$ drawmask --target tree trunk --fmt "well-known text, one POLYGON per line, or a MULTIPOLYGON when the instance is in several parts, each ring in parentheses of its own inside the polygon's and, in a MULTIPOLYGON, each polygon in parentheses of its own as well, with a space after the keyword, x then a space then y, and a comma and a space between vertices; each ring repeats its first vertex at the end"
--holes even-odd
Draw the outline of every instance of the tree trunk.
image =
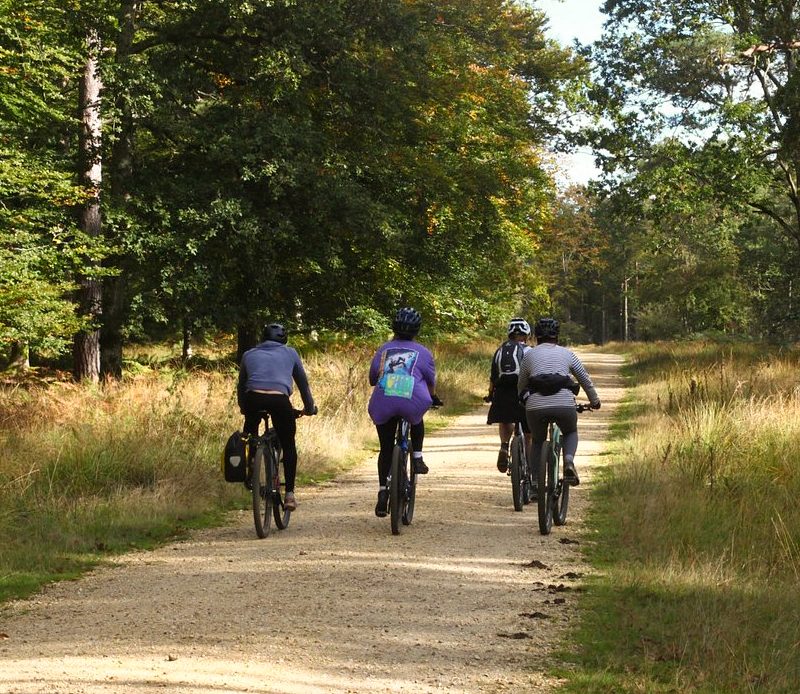
MULTIPOLYGON (((79 91, 79 106, 82 122, 80 134, 81 180, 88 194, 81 216, 81 227, 88 236, 96 237, 101 234, 100 188, 102 179, 100 93, 102 84, 98 71, 99 38, 93 30, 87 38, 87 57, 79 91)), ((88 320, 89 328, 75 336, 73 354, 73 372, 76 380, 88 379, 97 383, 100 376, 100 335, 99 324, 102 308, 102 285, 98 279, 85 276, 79 278, 78 303, 80 313, 88 320)))
POLYGON ((30 367, 30 354, 29 345, 25 342, 15 341, 10 344, 10 350, 8 360, 8 369, 15 371, 27 371, 30 367))
POLYGON ((240 362, 244 352, 256 345, 258 342, 258 329, 256 325, 252 324, 240 325, 237 327, 237 362, 240 362))
MULTIPOLYGON (((124 341, 122 332, 127 314, 128 304, 127 285, 127 263, 120 257, 106 259, 106 264, 119 270, 119 275, 105 279, 103 290, 103 328, 101 334, 101 370, 103 377, 118 379, 122 377, 123 350, 124 341)), ((133 169, 133 153, 135 128, 130 99, 125 87, 121 87, 115 101, 119 124, 118 136, 113 145, 110 160, 110 194, 113 207, 118 210, 125 210, 130 200, 130 180, 133 169)), ((125 0, 121 5, 119 15, 120 33, 116 44, 115 59, 118 67, 129 70, 131 53, 136 25, 136 20, 141 7, 141 0, 125 0)))
POLYGON ((124 322, 126 297, 126 286, 125 277, 121 275, 116 277, 112 277, 104 279, 102 296, 103 302, 103 323, 100 335, 101 346, 100 353, 102 377, 107 378, 120 379, 122 375, 123 353, 123 341, 122 330, 124 322))
POLYGON ((191 359, 193 353, 191 341, 192 335, 192 324, 190 319, 184 317, 183 324, 182 355, 182 360, 184 363, 191 359))

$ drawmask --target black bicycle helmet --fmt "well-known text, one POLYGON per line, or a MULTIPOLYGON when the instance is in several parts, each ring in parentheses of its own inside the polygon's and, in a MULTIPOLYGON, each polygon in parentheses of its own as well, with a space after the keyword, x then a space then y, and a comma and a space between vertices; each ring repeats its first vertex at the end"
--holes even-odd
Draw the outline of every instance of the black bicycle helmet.
POLYGON ((418 334, 421 326, 422 318, 419 312, 410 307, 403 307, 398 310, 392 323, 392 329, 396 334, 401 335, 414 336, 418 334))
POLYGON ((282 344, 286 344, 288 336, 286 328, 282 325, 278 323, 271 323, 264 326, 262 333, 262 341, 274 341, 282 344))
POLYGON ((531 336, 531 328, 527 321, 520 317, 516 317, 511 319, 508 325, 507 332, 509 337, 516 335, 520 335, 531 336))
POLYGON ((548 317, 539 319, 535 325, 534 330, 534 336, 538 339, 558 338, 559 334, 560 326, 558 321, 548 317))

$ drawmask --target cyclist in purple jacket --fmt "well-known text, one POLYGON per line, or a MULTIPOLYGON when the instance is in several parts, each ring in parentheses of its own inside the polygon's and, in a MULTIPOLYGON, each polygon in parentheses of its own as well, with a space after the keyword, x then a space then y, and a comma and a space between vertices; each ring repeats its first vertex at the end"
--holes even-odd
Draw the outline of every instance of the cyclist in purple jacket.
POLYGON ((296 438, 296 417, 289 397, 293 390, 293 382, 297 384, 304 406, 304 414, 315 415, 317 410, 303 365, 296 350, 287 346, 287 332, 282 324, 272 323, 264 327, 260 344, 244 353, 242 358, 237 388, 237 398, 241 413, 245 416, 244 433, 257 436, 264 410, 269 414, 282 448, 286 480, 285 509, 296 510, 296 501, 294 491, 297 461, 296 438))
POLYGON ((422 457, 424 434, 424 414, 430 407, 441 403, 435 393, 436 375, 433 355, 427 348, 415 341, 421 325, 421 316, 414 308, 406 307, 398 310, 392 324, 394 335, 392 339, 380 346, 372 360, 369 373, 369 383, 374 387, 368 406, 369 415, 376 426, 380 444, 378 464, 379 490, 375 513, 379 518, 387 515, 389 495, 387 487, 387 476, 390 468, 395 434, 400 417, 407 419, 411 425, 410 429, 413 469, 418 474, 426 474, 429 470, 422 457))

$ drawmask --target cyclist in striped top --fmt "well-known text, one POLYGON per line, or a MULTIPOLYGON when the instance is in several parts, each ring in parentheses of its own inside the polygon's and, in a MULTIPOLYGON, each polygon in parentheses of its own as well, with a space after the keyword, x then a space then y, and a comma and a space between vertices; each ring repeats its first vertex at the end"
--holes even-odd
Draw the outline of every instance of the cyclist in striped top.
POLYGON ((578 383, 583 388, 593 408, 598 409, 601 405, 599 397, 588 373, 580 360, 574 352, 558 344, 560 326, 557 320, 550 318, 542 318, 536 323, 533 331, 538 345, 527 350, 521 364, 518 382, 518 393, 525 401, 526 416, 533 440, 532 460, 537 462, 541 459, 542 447, 547 435, 547 423, 554 420, 561 430, 563 438, 564 475, 568 485, 577 486, 579 481, 574 462, 578 441, 576 403, 575 396, 578 391, 578 383), (574 375, 578 382, 576 385, 569 375, 574 375))

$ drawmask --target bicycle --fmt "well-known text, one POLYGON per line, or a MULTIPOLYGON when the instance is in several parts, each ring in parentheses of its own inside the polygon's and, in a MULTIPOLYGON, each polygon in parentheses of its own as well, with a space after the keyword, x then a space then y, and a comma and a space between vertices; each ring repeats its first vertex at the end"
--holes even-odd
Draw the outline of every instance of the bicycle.
POLYGON ((521 422, 516 422, 515 429, 509 444, 510 454, 509 472, 512 485, 512 495, 514 510, 518 512, 522 511, 526 505, 532 501, 535 495, 535 487, 534 472, 527 458, 525 437, 521 422))
MULTIPOLYGON (((389 489, 389 511, 392 535, 398 535, 402 524, 407 526, 411 524, 414 512, 417 481, 418 474, 413 470, 413 463, 409 471, 410 445, 410 423, 405 418, 401 417, 398 422, 397 431, 390 469, 387 478, 387 485, 389 489)), ((442 403, 438 400, 430 409, 437 409, 442 403)))
MULTIPOLYGON (((539 528, 542 535, 546 535, 550 533, 553 524, 560 526, 565 524, 568 507, 570 486, 565 482, 563 473, 562 456, 561 432, 557 424, 551 421, 548 425, 548 433, 547 440, 543 443, 542 455, 537 471, 537 492, 539 528)), ((576 412, 581 413, 593 410, 590 404, 581 403, 576 405, 576 412)))
MULTIPOLYGON (((261 539, 265 538, 270 532, 272 518, 274 518, 276 527, 281 530, 286 529, 290 521, 291 511, 285 507, 282 490, 285 486, 285 477, 281 455, 281 446, 275 429, 269 426, 269 414, 264 411, 259 413, 263 416, 265 424, 265 433, 256 437, 251 436, 248 441, 249 450, 253 451, 248 480, 248 485, 252 492, 252 504, 256 534, 261 539)), ((296 418, 303 416, 304 410, 293 410, 296 418)))
MULTIPOLYGON (((508 445, 508 465, 507 474, 511 476, 512 488, 512 498, 515 511, 522 511, 524 507, 532 501, 535 495, 535 485, 534 472, 527 458, 525 436, 521 421, 517 421, 511 438, 508 445)), ((483 398, 484 402, 488 403, 492 402, 492 394, 483 398)))

